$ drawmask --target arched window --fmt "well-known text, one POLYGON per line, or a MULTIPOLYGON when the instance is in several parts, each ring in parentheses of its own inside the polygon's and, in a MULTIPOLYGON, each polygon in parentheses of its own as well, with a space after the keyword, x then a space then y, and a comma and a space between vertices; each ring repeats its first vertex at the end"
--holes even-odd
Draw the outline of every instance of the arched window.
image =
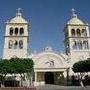
POLYGON ((24 28, 20 28, 20 35, 23 35, 24 33, 24 28))
POLYGON ((82 29, 82 36, 87 36, 87 34, 86 29, 82 29))
POLYGON ((77 29, 77 36, 81 36, 81 34, 80 29, 77 29))
POLYGON ((23 47, 23 41, 21 39, 19 42, 19 48, 22 49, 23 47))
POLYGON ((18 33, 18 28, 16 26, 15 31, 15 35, 19 34, 18 33))
POLYGON ((76 41, 73 41, 73 49, 77 49, 77 45, 76 41))
POLYGON ((14 41, 10 40, 8 46, 9 49, 12 49, 13 47, 13 42, 14 41))
POLYGON ((72 36, 75 36, 75 29, 72 29, 71 32, 72 36))
POLYGON ((14 49, 17 49, 18 47, 18 41, 15 41, 14 44, 14 49))
POLYGON ((13 35, 13 28, 11 26, 9 34, 12 35, 13 35))
POLYGON ((79 41, 79 49, 82 49, 82 41, 79 41))
POLYGON ((80 41, 77 41, 77 47, 78 49, 82 49, 82 41, 78 40, 80 41))
POLYGON ((83 48, 85 49, 89 49, 88 42, 89 41, 83 41, 83 48))

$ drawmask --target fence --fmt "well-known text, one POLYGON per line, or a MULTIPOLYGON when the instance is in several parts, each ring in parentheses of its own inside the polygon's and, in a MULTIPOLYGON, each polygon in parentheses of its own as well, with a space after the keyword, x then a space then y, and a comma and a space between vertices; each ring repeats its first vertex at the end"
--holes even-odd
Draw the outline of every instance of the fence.
POLYGON ((4 88, 0 88, 0 90, 36 90, 36 88, 34 87, 2 87, 4 88))

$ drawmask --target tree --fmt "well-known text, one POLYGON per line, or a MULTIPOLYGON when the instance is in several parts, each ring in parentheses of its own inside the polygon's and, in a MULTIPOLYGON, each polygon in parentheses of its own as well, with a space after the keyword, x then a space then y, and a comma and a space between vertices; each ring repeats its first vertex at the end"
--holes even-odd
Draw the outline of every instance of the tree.
MULTIPOLYGON (((21 58, 23 59, 19 58, 10 58, 12 59, 7 60, 9 59, 4 59, 0 60, 0 72, 1 76, 5 77, 7 74, 20 74, 21 76, 21 79, 24 75, 25 77, 25 73, 31 73, 31 72, 33 69, 33 64, 34 64, 32 59, 26 58, 21 58), (22 77, 22 73, 23 75, 22 77)), ((4 82, 4 79, 3 80, 4 82)))
POLYGON ((86 60, 77 62, 73 65, 72 69, 75 73, 78 72, 76 73, 80 72, 82 73, 89 72, 90 72, 90 59, 88 59, 86 60))
POLYGON ((73 65, 72 70, 76 73, 80 74, 80 78, 81 76, 80 80, 82 83, 82 78, 85 74, 86 73, 90 72, 90 58, 89 58, 86 60, 77 62, 73 65))

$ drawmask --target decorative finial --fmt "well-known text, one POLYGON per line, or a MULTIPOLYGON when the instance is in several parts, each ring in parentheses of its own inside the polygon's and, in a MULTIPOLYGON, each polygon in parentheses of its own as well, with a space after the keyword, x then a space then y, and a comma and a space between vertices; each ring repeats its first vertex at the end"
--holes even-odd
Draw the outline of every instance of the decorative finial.
POLYGON ((23 9, 19 8, 18 7, 16 15, 18 16, 22 16, 21 10, 23 9))
POLYGON ((76 13, 74 12, 76 11, 73 7, 72 10, 72 16, 77 17, 76 13))

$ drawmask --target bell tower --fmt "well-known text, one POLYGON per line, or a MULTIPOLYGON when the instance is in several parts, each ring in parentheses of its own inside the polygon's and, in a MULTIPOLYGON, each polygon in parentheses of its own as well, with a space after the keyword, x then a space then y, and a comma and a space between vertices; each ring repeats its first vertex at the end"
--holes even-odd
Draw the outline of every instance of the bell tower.
POLYGON ((27 53, 28 45, 28 33, 29 29, 28 26, 29 28, 29 23, 24 19, 22 15, 21 10, 19 7, 17 10, 16 16, 10 20, 6 22, 6 30, 4 38, 5 38, 4 46, 3 53, 3 57, 4 59, 8 59, 14 57, 25 58, 26 57, 28 52, 27 53))
POLYGON ((64 29, 65 35, 65 49, 67 56, 68 54, 71 55, 72 60, 77 59, 74 61, 78 60, 76 61, 83 59, 84 60, 89 57, 90 51, 90 37, 89 32, 90 34, 89 29, 89 25, 83 21, 78 18, 77 14, 76 14, 74 9, 72 9, 72 15, 70 19, 67 23, 64 29))

